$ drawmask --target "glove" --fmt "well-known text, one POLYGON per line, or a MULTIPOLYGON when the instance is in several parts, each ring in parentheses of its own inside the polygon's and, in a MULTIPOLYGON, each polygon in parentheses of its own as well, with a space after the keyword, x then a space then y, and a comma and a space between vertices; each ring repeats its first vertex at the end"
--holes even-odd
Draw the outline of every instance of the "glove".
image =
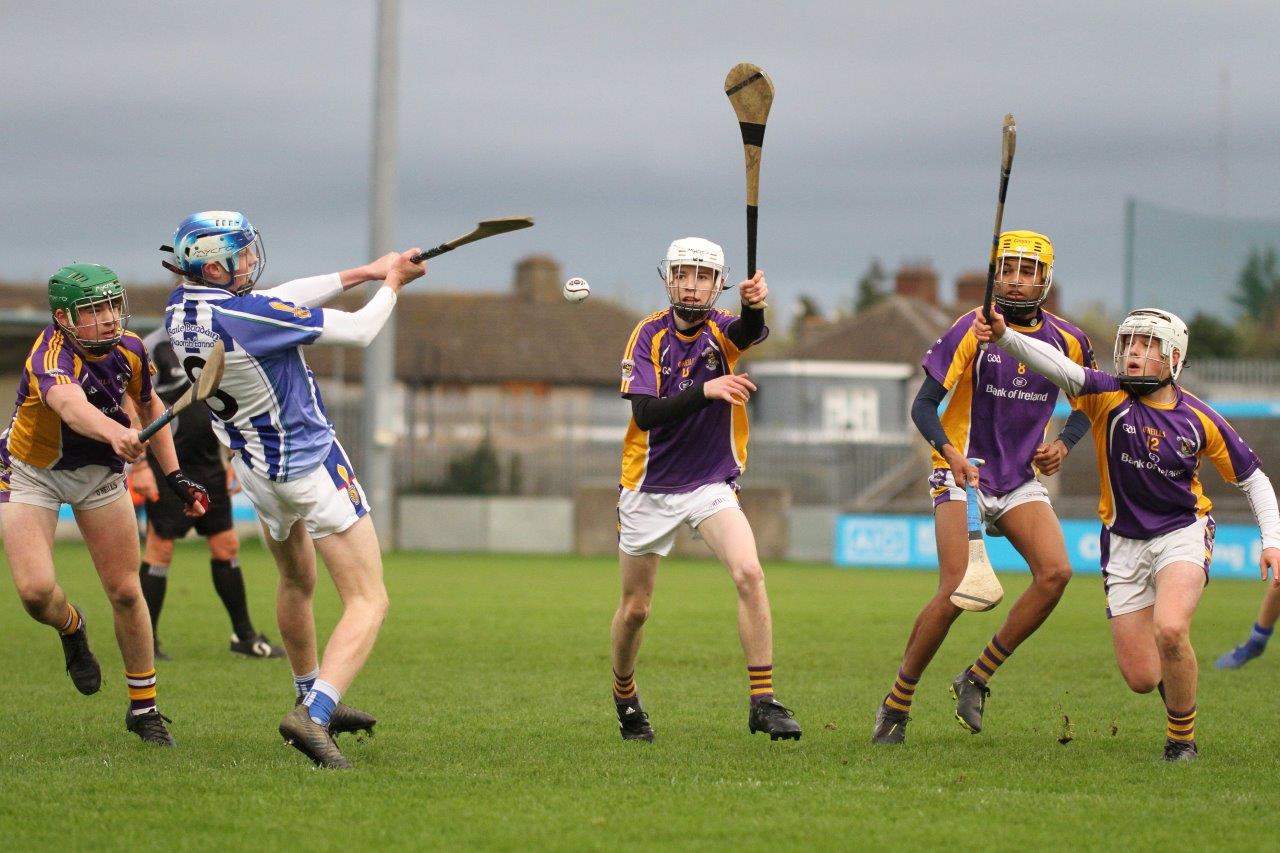
POLYGON ((165 477, 167 483, 177 496, 181 498, 189 509, 199 506, 203 511, 207 511, 210 502, 208 490, 202 485, 192 480, 179 469, 169 473, 165 477))

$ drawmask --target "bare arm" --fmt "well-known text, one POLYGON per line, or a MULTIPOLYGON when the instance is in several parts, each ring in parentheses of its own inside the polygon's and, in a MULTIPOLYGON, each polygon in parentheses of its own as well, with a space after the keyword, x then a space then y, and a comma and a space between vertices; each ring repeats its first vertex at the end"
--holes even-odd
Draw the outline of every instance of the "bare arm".
POLYGON ((133 462, 143 456, 143 445, 138 441, 136 432, 110 418, 89 402, 82 387, 77 384, 61 384, 50 388, 45 395, 45 402, 65 424, 78 434, 109 444, 115 453, 127 461, 133 462))

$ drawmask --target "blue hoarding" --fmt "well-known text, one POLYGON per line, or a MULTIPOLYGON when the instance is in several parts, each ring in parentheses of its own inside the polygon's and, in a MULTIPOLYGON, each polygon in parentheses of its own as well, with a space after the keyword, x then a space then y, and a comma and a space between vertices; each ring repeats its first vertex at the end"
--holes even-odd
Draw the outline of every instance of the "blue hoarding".
MULTIPOLYGON (((930 569, 936 568, 937 560, 932 517, 921 515, 842 515, 837 518, 833 559, 836 565, 848 567, 930 569)), ((1219 524, 1217 528, 1212 573, 1214 578, 1238 578, 1257 579, 1261 542, 1257 528, 1252 526, 1219 524)), ((1081 572, 1098 572, 1100 523, 1096 520, 1065 519, 1061 522, 1072 569, 1081 572)), ((987 536, 986 543, 991 564, 999 571, 1028 572, 1026 564, 1005 538, 987 536)))

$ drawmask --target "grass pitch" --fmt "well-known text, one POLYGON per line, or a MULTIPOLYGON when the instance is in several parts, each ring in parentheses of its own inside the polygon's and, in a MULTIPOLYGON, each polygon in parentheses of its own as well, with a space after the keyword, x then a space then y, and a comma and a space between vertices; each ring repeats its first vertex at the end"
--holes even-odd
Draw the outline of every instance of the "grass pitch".
MULTIPOLYGON (((287 663, 233 659, 225 649, 230 627, 212 589, 204 549, 187 542, 174 559, 161 633, 174 661, 160 664, 160 699, 180 746, 172 751, 146 747, 123 729, 125 689, 106 604, 81 546, 58 546, 60 580, 88 615, 92 642, 105 670, 102 693, 82 698, 68 682, 55 633, 28 620, 11 591, 0 597, 0 668, 7 686, 0 711, 0 833, 9 848, 364 848, 394 846, 538 848, 952 846, 998 848, 1253 848, 1274 844, 1279 651, 1236 673, 1214 672, 1212 658, 1243 638, 1263 591, 1261 584, 1211 583, 1193 634, 1202 665, 1198 728, 1202 758, 1191 765, 1162 765, 1163 713, 1158 698, 1128 693, 1113 663, 1098 579, 1078 576, 1046 626, 1014 655, 993 680, 984 734, 971 737, 954 722, 947 684, 979 652, 1008 609, 962 617, 920 685, 905 747, 875 749, 868 742, 875 707, 891 683, 912 619, 935 585, 932 573, 847 571, 803 565, 767 566, 776 630, 775 686, 806 728, 798 744, 747 735, 746 671, 737 642, 733 586, 713 562, 666 561, 636 679, 658 734, 654 745, 619 740, 609 694, 609 622, 617 597, 616 566, 608 559, 397 554, 386 561, 393 608, 372 661, 346 698, 381 718, 374 738, 341 740, 354 772, 319 772, 279 740, 275 726, 293 702, 287 663), (1075 737, 1062 745, 1065 715, 1075 737)), ((256 543, 243 556, 254 619, 273 639, 273 567, 256 543)), ((317 618, 323 637, 337 616, 336 596, 322 579, 317 618)), ((1027 582, 1025 576, 1007 576, 1009 602, 1027 582)))

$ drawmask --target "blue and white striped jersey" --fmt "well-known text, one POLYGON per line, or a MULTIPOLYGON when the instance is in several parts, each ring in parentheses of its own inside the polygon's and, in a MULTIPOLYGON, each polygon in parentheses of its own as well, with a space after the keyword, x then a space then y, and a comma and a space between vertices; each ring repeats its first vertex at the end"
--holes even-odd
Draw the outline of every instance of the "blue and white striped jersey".
POLYGON ((176 353, 190 379, 194 382, 216 340, 222 339, 225 349, 225 370, 219 390, 208 401, 218 439, 254 471, 273 481, 288 481, 303 476, 324 462, 335 436, 326 414, 313 376, 299 347, 316 341, 324 327, 324 309, 299 305, 272 295, 270 291, 237 296, 223 289, 186 283, 176 288, 166 309, 166 328, 176 353))

